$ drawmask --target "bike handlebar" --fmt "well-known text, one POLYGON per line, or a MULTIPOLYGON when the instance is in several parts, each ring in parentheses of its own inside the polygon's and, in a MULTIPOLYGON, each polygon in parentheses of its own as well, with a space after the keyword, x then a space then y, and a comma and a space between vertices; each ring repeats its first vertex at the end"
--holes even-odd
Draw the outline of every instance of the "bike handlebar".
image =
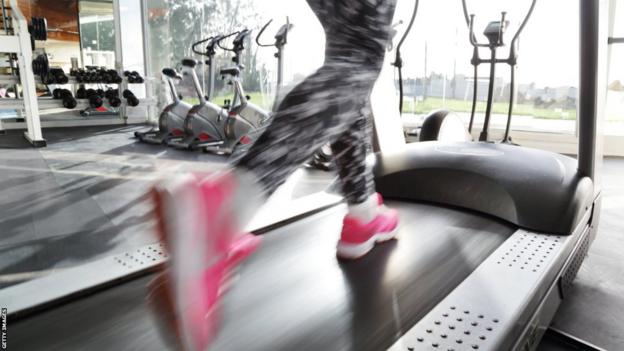
POLYGON ((194 43, 192 46, 192 51, 196 54, 210 57, 215 55, 217 53, 216 52, 215 48, 217 44, 221 39, 222 35, 215 35, 217 36, 212 36, 194 43), (208 42, 206 46, 206 50, 204 51, 200 51, 196 48, 200 45, 205 43, 208 42))
POLYGON ((244 42, 245 38, 252 34, 252 30, 246 29, 242 29, 244 30, 234 32, 227 35, 223 36, 217 41, 217 45, 222 49, 228 51, 238 52, 244 50, 244 42), (223 40, 236 35, 233 41, 233 48, 228 48, 220 44, 223 40))

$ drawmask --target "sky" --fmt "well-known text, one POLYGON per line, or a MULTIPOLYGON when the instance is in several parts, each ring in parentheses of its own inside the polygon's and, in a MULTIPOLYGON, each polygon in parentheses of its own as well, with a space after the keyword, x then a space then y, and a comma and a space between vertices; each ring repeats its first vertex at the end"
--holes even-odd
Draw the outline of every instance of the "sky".
MULTIPOLYGON (((520 38, 520 44, 517 79, 520 84, 535 82, 538 86, 576 86, 578 82, 578 2, 568 0, 539 0, 531 17, 520 38)), ((422 77, 425 70, 425 42, 427 47, 427 72, 441 73, 452 77, 454 63, 458 74, 473 75, 470 60, 472 49, 468 41, 468 29, 464 19, 460 0, 421 0, 415 24, 403 48, 405 77, 422 77)), ((254 0, 262 16, 267 19, 274 17, 279 24, 288 15, 295 27, 291 34, 286 56, 286 76, 307 75, 322 64, 324 36, 320 25, 304 0, 254 0)), ((486 41, 481 34, 487 23, 500 19, 500 11, 506 11, 510 26, 506 37, 509 42, 530 4, 530 0, 467 0, 469 12, 475 14, 475 32, 481 41, 486 41)), ((413 8, 414 0, 398 0, 395 23, 403 19, 404 24, 398 27, 397 41, 405 29, 413 8)), ((500 64, 497 76, 508 78, 509 70, 500 64)), ((624 67, 613 65, 617 70, 612 75, 624 78, 624 67)), ((616 56, 624 59, 624 48, 616 48, 616 56)), ((480 69, 480 76, 488 75, 488 67, 484 64, 480 69)), ((507 47, 502 49, 502 56, 509 52, 507 47)), ((617 11, 624 16, 624 5, 617 11)), ((489 55, 485 50, 481 56, 489 55)), ((624 22, 620 27, 624 31, 624 22)))

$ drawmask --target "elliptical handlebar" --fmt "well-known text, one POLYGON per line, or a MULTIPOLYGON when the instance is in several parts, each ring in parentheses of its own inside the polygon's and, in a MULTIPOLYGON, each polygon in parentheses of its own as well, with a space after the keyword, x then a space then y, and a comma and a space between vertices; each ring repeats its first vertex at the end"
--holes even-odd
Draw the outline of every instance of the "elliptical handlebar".
POLYGON ((513 37, 511 43, 511 47, 512 53, 515 57, 516 51, 516 45, 519 38, 520 33, 521 33, 528 21, 535 7, 536 3, 537 0, 532 0, 531 6, 530 7, 521 24, 513 37))
POLYGON ((411 17, 410 21, 396 48, 395 57, 395 61, 391 64, 396 67, 398 71, 399 92, 399 114, 402 115, 404 94, 403 79, 402 69, 403 67, 403 62, 401 54, 401 49, 404 42, 411 31, 417 15, 419 4, 419 0, 415 0, 414 8, 411 17))
MULTIPOLYGON (((488 47, 492 44, 482 44, 478 42, 474 33, 474 22, 475 14, 469 14, 466 2, 466 0, 462 0, 463 13, 465 18, 466 23, 469 29, 469 40, 472 46, 476 48, 481 47, 488 47)), ((515 46, 520 34, 521 33, 533 12, 537 0, 531 0, 531 4, 521 23, 513 37, 511 44, 511 54, 515 53, 515 46)), ((507 24, 506 17, 506 13, 504 10, 501 14, 501 18, 498 39, 497 46, 504 46, 503 36, 503 32, 507 24)))

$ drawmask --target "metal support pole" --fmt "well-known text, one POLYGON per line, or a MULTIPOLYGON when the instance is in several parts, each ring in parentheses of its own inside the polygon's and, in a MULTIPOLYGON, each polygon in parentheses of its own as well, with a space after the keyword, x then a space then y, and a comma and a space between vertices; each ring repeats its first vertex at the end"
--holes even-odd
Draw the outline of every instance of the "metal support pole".
MULTIPOLYGON (((121 15, 120 0, 113 0, 113 21, 114 25, 115 47, 115 68, 118 72, 121 77, 124 77, 123 50, 121 32, 121 15)), ((127 84, 125 78, 118 86, 119 99, 124 100, 123 94, 123 90, 127 89, 127 84)), ((124 103, 119 108, 119 116, 125 121, 127 121, 127 109, 124 103)))
POLYGON ((214 57, 210 57, 209 59, 210 65, 209 63, 208 78, 208 83, 206 95, 207 96, 209 100, 214 98, 213 93, 214 95, 215 85, 216 70, 214 57))
POLYGON ((17 0, 10 0, 11 9, 13 18, 14 34, 17 36, 19 49, 17 50, 20 79, 23 95, 25 118, 27 129, 23 136, 34 146, 39 147, 46 146, 46 142, 43 138, 42 134, 36 90, 36 85, 32 68, 32 52, 30 34, 28 31, 28 24, 20 10, 17 0))
POLYGON ((468 129, 469 133, 471 133, 473 128, 475 112, 476 112, 477 95, 478 85, 478 67, 475 63, 474 65, 473 86, 473 95, 471 113, 469 125, 468 129))
MULTIPOLYGON (((147 100, 152 100, 154 97, 154 81, 148 77, 155 77, 156 75, 153 69, 150 51, 149 20, 148 5, 146 0, 140 0, 143 43, 143 59, 145 71, 144 73, 145 81, 145 96, 147 100)), ((152 121, 157 119, 155 109, 157 108, 153 105, 149 105, 147 108, 147 120, 152 121)))
POLYGON ((510 67, 510 88, 509 101, 508 114, 505 132, 504 137, 502 142, 507 143, 511 143, 510 132, 511 122, 512 120, 513 108, 515 100, 515 93, 516 85, 515 81, 516 65, 512 64, 510 67))
POLYGON ((487 101, 483 128, 478 141, 488 141, 489 124, 491 116, 491 112, 493 103, 493 96, 495 76, 496 62, 496 48, 491 48, 490 76, 489 83, 487 101))
POLYGON ((580 57, 579 94, 579 112, 578 116, 579 122, 578 169, 580 174, 595 179, 597 128, 597 107, 599 40, 599 0, 580 0, 580 19, 579 32, 580 38, 579 53, 580 57))
POLYGON ((280 98, 281 89, 283 85, 284 69, 284 56, 285 46, 279 46, 276 54, 275 55, 277 59, 277 81, 276 85, 274 101, 272 110, 275 111, 279 108, 280 98))

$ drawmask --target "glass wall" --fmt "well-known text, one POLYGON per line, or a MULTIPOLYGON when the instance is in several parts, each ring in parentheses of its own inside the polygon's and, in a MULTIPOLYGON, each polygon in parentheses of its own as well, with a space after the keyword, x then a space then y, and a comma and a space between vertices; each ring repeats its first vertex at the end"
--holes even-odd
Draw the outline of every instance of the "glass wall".
MULTIPOLYGON (((516 130, 545 131, 574 134, 576 129, 576 114, 578 86, 578 3, 567 0, 538 1, 531 17, 520 38, 518 66, 516 77, 517 87, 516 103, 512 128, 516 130)), ((403 51, 406 82, 406 104, 403 108, 407 118, 419 118, 435 109, 446 108, 457 112, 468 122, 472 105, 473 85, 473 67, 470 62, 473 52, 460 0, 452 3, 422 0, 414 28, 403 51)), ((530 6, 531 0, 491 0, 485 1, 467 0, 468 12, 475 15, 474 31, 479 42, 488 42, 482 34, 488 22, 500 20, 501 11, 506 11, 510 23, 504 40, 509 43, 530 6)), ((504 128, 506 122, 510 84, 510 68, 503 63, 496 66, 492 128, 504 128)), ((476 125, 482 123, 488 84, 489 65, 483 63, 479 68, 477 83, 477 104, 476 125)), ((410 13, 411 2, 399 2, 399 13, 410 13)), ((509 51, 508 45, 498 50, 497 58, 507 58, 509 51)), ((489 58, 490 52, 486 47, 480 52, 481 58, 489 58)))
POLYGON ((624 61, 624 30, 624 1, 612 1, 615 8, 611 10, 614 11, 612 18, 613 20, 611 37, 615 38, 610 46, 610 63, 608 81, 605 134, 610 135, 616 135, 620 136, 624 135, 624 65, 621 65, 624 61))
MULTIPOLYGON (((284 58, 285 75, 284 80, 286 86, 291 86, 313 71, 322 64, 324 40, 323 32, 317 20, 304 0, 218 0, 196 1, 174 0, 156 0, 147 2, 150 56, 153 76, 158 77, 163 67, 180 68, 180 62, 183 58, 190 57, 197 59, 200 64, 196 70, 205 88, 207 84, 207 70, 204 64, 206 58, 193 53, 191 49, 193 43, 213 35, 230 33, 246 28, 254 31, 243 55, 244 70, 243 75, 244 86, 254 103, 269 108, 273 105, 277 64, 274 48, 258 47, 254 40, 261 27, 272 18, 273 22, 262 37, 262 42, 272 42, 274 34, 286 21, 286 16, 294 26, 290 34, 284 58)), ((198 101, 197 93, 193 88, 190 79, 185 79, 179 87, 179 91, 187 101, 198 101)), ((214 101, 221 102, 231 94, 230 89, 220 78, 216 77, 216 91, 213 97, 214 101)), ((216 61, 217 69, 231 64, 232 53, 218 49, 216 61)), ((157 93, 160 102, 167 102, 168 94, 165 84, 157 84, 157 93)))

